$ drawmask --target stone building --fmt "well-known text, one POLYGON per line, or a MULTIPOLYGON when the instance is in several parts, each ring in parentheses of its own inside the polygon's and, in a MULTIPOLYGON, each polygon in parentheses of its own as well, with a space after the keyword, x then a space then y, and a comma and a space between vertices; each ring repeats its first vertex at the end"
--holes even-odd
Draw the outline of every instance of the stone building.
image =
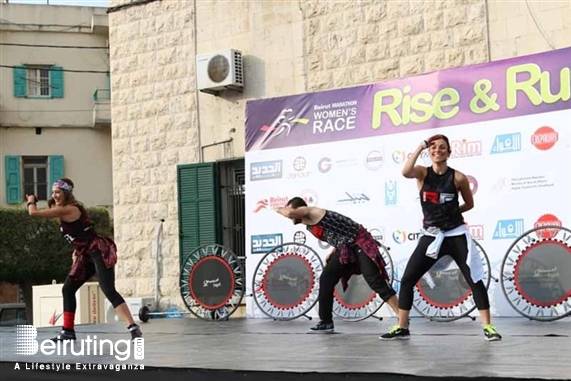
MULTIPOLYGON (((59 177, 69 177, 74 181, 79 198, 85 205, 106 207, 112 213, 111 115, 110 110, 108 35, 106 8, 14 4, 0 1, 0 12, 2 19, 0 23, 0 61, 3 66, 0 75, 0 207, 26 207, 26 194, 37 194, 41 208, 51 196, 51 183, 59 177)), ((18 301, 23 297, 17 286, 0 281, 0 303, 18 301)))
POLYGON ((42 203, 51 197, 51 181, 58 177, 70 177, 75 183, 85 205, 112 207, 110 89, 108 43, 108 19, 104 8, 34 5, 3 3, 0 7, 2 14, 0 26, 2 68, 0 75, 2 85, 0 107, 0 151, 3 171, 0 171, 0 206, 26 206, 25 194, 36 194, 42 203))
MULTIPOLYGON (((117 286, 127 296, 150 296, 154 294, 155 265, 153 255, 154 228, 164 218, 163 260, 160 281, 161 306, 182 305, 179 289, 179 270, 181 251, 182 223, 180 219, 177 165, 219 162, 221 198, 227 201, 230 188, 239 183, 240 165, 243 169, 245 109, 248 100, 290 95, 359 85, 567 47, 571 45, 571 3, 559 1, 441 0, 279 1, 261 0, 239 1, 160 1, 114 0, 108 10, 111 72, 114 212, 116 240, 121 254, 117 272, 117 286), (198 91, 196 55, 234 48, 242 53, 244 69, 244 87, 243 92, 227 91, 214 95, 198 91)), ((226 208, 210 210, 190 223, 200 224, 219 217, 219 242, 240 253, 240 231, 234 215, 239 209, 226 208)))

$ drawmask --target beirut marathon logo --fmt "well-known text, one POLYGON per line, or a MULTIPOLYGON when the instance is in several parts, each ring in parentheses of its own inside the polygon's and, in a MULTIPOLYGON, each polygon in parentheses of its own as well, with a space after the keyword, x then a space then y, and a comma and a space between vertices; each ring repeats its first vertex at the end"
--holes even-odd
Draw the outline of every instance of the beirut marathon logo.
POLYGON ((264 125, 260 128, 260 131, 267 132, 275 136, 279 136, 285 132, 284 136, 288 136, 290 134, 293 127, 297 123, 305 125, 309 123, 309 119, 305 118, 301 118, 294 115, 288 117, 288 113, 289 114, 293 113, 293 109, 283 109, 279 115, 270 126, 264 125))
POLYGON ((86 339, 73 341, 67 340, 54 342, 50 339, 43 340, 40 344, 37 339, 37 328, 31 325, 17 325, 16 328, 14 344, 15 348, 15 353, 19 355, 33 356, 41 352, 42 355, 49 356, 55 355, 60 356, 72 355, 75 356, 105 356, 109 355, 113 356, 120 361, 127 361, 131 356, 135 360, 144 360, 144 338, 135 338, 131 347, 131 340, 118 340, 114 341, 106 339, 98 339, 95 335, 92 337, 88 334, 86 339))

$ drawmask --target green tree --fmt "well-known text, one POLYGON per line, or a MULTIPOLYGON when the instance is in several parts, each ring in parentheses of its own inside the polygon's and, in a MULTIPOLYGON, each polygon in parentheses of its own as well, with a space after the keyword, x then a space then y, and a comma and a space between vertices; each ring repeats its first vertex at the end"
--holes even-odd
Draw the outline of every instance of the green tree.
MULTIPOLYGON (((54 280, 58 283, 62 283, 69 272, 72 262, 71 256, 74 248, 61 236, 58 219, 32 218, 24 208, 0 208, 0 281, 8 282, 20 286, 23 292, 27 313, 28 321, 33 325, 33 306, 32 287, 36 285, 51 284, 54 280)), ((112 237, 113 231, 108 210, 98 207, 86 209, 98 233, 105 236, 112 237)))

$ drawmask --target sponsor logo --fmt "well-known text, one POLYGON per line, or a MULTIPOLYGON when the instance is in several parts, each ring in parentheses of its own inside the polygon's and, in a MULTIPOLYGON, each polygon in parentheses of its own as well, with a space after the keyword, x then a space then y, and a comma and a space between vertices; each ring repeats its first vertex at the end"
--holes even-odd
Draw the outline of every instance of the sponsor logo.
POLYGON ((316 192, 314 190, 310 189, 306 189, 301 192, 301 193, 300 197, 304 199, 304 200, 308 206, 316 206, 318 203, 318 196, 316 192))
POLYGON ((524 219, 509 219, 507 220, 499 220, 496 224, 493 236, 493 240, 500 239, 515 239, 519 237, 524 231, 524 219))
POLYGON ((413 241, 418 240, 422 233, 418 232, 408 233, 406 231, 400 230, 395 230, 392 234, 393 240, 398 244, 402 244, 406 242, 407 241, 413 241))
POLYGON ((374 239, 380 243, 384 243, 385 237, 385 231, 384 227, 380 227, 378 228, 374 228, 370 230, 370 233, 374 239))
POLYGON ((453 201, 456 196, 456 194, 450 193, 443 193, 428 191, 423 191, 422 194, 422 202, 428 202, 434 204, 444 204, 448 202, 453 201))
POLYGON ((251 163, 250 168, 250 180, 253 181, 265 180, 282 178, 282 160, 273 160, 275 161, 270 161, 251 163))
POLYGON ((551 127, 547 126, 543 126, 536 130, 534 134, 531 137, 531 143, 538 149, 544 151, 551 149, 555 145, 558 140, 558 133, 551 127))
POLYGON ((296 231, 298 232, 294 233, 293 240, 296 243, 301 244, 305 244, 306 242, 306 234, 302 231, 296 231))
POLYGON ((493 185, 492 189, 497 192, 502 191, 511 190, 511 179, 507 177, 502 177, 493 185))
POLYGON ((521 151, 522 146, 521 137, 521 133, 512 133, 508 134, 502 134, 495 137, 493 145, 491 150, 491 154, 499 154, 515 152, 521 151))
MULTIPOLYGON (((392 154, 392 158, 393 160, 396 164, 400 164, 404 163, 407 159, 411 157, 412 153, 408 153, 404 151, 399 150, 395 150, 392 154)), ((421 159, 425 159, 429 158, 429 155, 427 150, 423 150, 425 151, 422 151, 419 157, 421 159)))
POLYGON ((364 193, 360 192, 350 192, 346 191, 344 195, 339 199, 338 198, 337 203, 342 204, 360 204, 369 202, 370 200, 369 196, 364 193))
POLYGON ((324 174, 330 172, 333 167, 340 169, 346 167, 355 166, 359 164, 358 160, 354 158, 348 158, 333 160, 328 157, 324 157, 319 160, 317 165, 319 172, 324 174))
POLYGON ((260 200, 256 203, 254 209, 253 208, 254 213, 257 213, 264 209, 272 209, 280 207, 284 207, 289 199, 287 196, 279 196, 275 197, 271 197, 260 200))
POLYGON ((475 177, 471 176, 472 175, 467 175, 468 183, 469 181, 470 188, 472 195, 475 195, 478 189, 478 183, 475 177))
POLYGON ((555 184, 553 180, 546 175, 525 175, 527 176, 513 177, 503 177, 497 180, 497 181, 492 188, 495 191, 525 191, 534 189, 543 188, 553 187, 555 184))
POLYGON ((327 133, 342 132, 348 130, 352 130, 356 128, 357 102, 355 99, 350 101, 346 101, 330 103, 326 104, 314 105, 314 110, 313 114, 314 118, 313 125, 313 134, 322 133, 327 133))
POLYGON ((452 151, 450 157, 453 158, 469 157, 482 155, 482 141, 469 141, 464 139, 462 140, 456 140, 450 142, 451 150, 452 151))
MULTIPOLYGON (((561 227, 563 226, 562 221, 558 219, 555 215, 551 214, 544 214, 538 218, 538 219, 534 224, 534 228, 541 228, 547 226, 554 226, 561 227)), ((546 239, 556 237, 558 229, 540 229, 539 233, 541 237, 546 239)))
POLYGON ((387 180, 389 181, 385 181, 385 205, 397 205, 397 182, 394 180, 387 180))
POLYGON ((293 164, 293 168, 295 172, 289 174, 289 178, 292 179, 307 178, 310 174, 311 173, 304 170, 307 168, 307 163, 306 158, 302 156, 299 156, 294 159, 293 164))
POLYGON ((293 168, 298 172, 303 171, 306 167, 307 164, 306 161, 305 157, 301 156, 299 156, 295 158, 293 164, 293 168))
POLYGON ((484 240, 485 235, 484 232, 484 225, 472 225, 466 224, 467 227, 473 239, 480 240, 484 240))
POLYGON ((266 253, 270 251, 274 248, 282 244, 283 242, 283 236, 280 232, 275 234, 271 234, 253 235, 251 237, 251 250, 253 254, 266 253))
POLYGON ((270 126, 264 125, 260 128, 260 131, 269 132, 271 136, 278 136, 283 134, 283 136, 288 136, 291 132, 292 128, 298 123, 305 125, 309 123, 309 119, 303 118, 299 118, 294 115, 290 115, 293 111, 293 109, 283 109, 278 116, 270 126))
POLYGON ((370 170, 375 171, 379 169, 383 166, 384 162, 384 153, 381 152, 377 150, 375 150, 368 153, 365 159, 365 164, 366 168, 370 170))
POLYGON ((318 168, 319 172, 323 173, 327 173, 331 170, 332 166, 332 160, 329 158, 327 157, 323 157, 318 163, 318 168))

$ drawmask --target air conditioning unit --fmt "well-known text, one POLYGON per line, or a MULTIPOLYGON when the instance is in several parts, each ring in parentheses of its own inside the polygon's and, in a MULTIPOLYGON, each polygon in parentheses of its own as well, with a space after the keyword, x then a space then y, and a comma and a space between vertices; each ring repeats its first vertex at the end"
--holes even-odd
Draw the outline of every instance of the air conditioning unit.
MULTIPOLYGON (((139 311, 143 306, 147 306, 152 312, 154 309, 154 298, 125 298, 125 302, 126 302, 133 317, 136 322, 140 322, 139 315, 139 311)), ((124 323, 120 315, 118 315, 111 303, 106 299, 105 304, 105 322, 108 323, 124 323)))
POLYGON ((196 62, 197 84, 199 91, 211 94, 216 94, 223 90, 228 89, 242 91, 244 83, 243 66, 242 53, 234 49, 227 49, 227 50, 197 55, 196 62))

